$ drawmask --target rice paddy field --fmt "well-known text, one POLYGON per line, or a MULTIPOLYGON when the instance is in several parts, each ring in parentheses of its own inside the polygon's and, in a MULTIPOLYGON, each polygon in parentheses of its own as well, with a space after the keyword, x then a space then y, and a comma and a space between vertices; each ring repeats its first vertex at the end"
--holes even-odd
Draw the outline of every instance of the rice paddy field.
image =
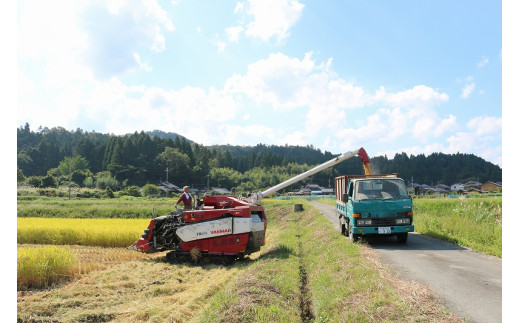
POLYGON ((62 245, 78 245, 108 247, 128 247, 138 239, 150 222, 150 219, 110 219, 90 218, 86 219, 80 218, 18 218, 17 229, 17 238, 19 244, 39 244, 62 245))
POLYGON ((502 257, 502 198, 490 197, 482 198, 463 198, 441 199, 418 199, 414 200, 414 222, 417 232, 446 240, 459 245, 468 247, 474 250, 498 257, 502 257))
POLYGON ((168 214, 173 203, 171 200, 158 201, 142 199, 120 201, 108 200, 65 200, 51 199, 19 200, 17 270, 17 316, 19 322, 220 322, 228 321, 245 322, 269 322, 273 321, 296 322, 462 322, 460 318, 448 312, 427 286, 398 280, 389 269, 379 263, 368 246, 361 244, 351 244, 335 231, 332 225, 304 200, 296 202, 304 204, 304 212, 292 212, 293 201, 264 200, 268 218, 266 244, 260 251, 230 265, 181 263, 168 263, 164 253, 146 254, 124 248, 139 238, 152 216, 151 208, 155 207, 157 215, 168 214), (133 217, 120 210, 118 206, 123 209, 136 210, 133 217))

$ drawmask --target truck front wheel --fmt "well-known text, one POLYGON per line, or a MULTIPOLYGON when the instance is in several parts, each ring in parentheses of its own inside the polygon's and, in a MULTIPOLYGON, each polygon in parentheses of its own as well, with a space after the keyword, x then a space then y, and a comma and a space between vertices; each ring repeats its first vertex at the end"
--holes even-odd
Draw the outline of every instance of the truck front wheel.
POLYGON ((407 241, 408 236, 408 232, 404 233, 398 233, 397 235, 397 239, 399 243, 406 243, 407 241))
POLYGON ((358 241, 359 235, 358 234, 354 234, 353 231, 353 226, 351 225, 349 225, 349 229, 348 233, 350 241, 352 242, 356 242, 358 241))

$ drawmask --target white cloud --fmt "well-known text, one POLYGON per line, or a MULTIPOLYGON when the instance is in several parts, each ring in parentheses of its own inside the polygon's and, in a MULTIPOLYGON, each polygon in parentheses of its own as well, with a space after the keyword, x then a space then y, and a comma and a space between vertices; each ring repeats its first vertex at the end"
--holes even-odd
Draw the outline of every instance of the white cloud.
POLYGON ((298 107, 309 107, 321 110, 329 109, 362 107, 370 98, 361 87, 356 87, 338 78, 329 71, 330 60, 327 64, 316 64, 312 57, 312 52, 305 53, 304 59, 292 58, 280 53, 272 54, 266 59, 262 59, 249 65, 246 75, 234 75, 227 80, 226 87, 229 91, 237 93, 244 93, 257 102, 267 103, 276 109, 290 109, 298 107))
POLYGON ((233 27, 229 27, 225 29, 226 34, 229 41, 233 42, 237 42, 239 39, 240 35, 244 30, 245 29, 241 26, 237 26, 233 27))
POLYGON ((280 53, 272 55, 249 65, 247 73, 243 75, 234 75, 228 79, 225 87, 230 93, 243 94, 261 106, 266 105, 276 109, 296 109, 306 115, 305 134, 309 140, 328 132, 332 129, 336 129, 330 138, 342 143, 341 149, 360 145, 367 141, 380 142, 391 142, 406 134, 425 141, 433 137, 437 138, 456 127, 456 117, 451 115, 447 118, 442 118, 435 112, 435 107, 448 101, 450 96, 422 84, 400 92, 390 93, 382 86, 372 95, 366 92, 363 88, 346 82, 331 71, 331 59, 324 63, 317 63, 310 52, 302 59, 292 58, 280 53), (356 112, 347 112, 347 109, 361 108, 368 109, 375 105, 381 104, 393 107, 380 109, 375 113, 367 117, 365 123, 361 124, 356 112))
POLYGON ((223 125, 221 128, 222 136, 223 137, 219 139, 220 143, 224 143, 234 145, 244 145, 244 143, 257 143, 259 136, 263 137, 262 142, 273 142, 276 138, 274 129, 261 125, 223 125))
POLYGON ((456 116, 450 114, 448 118, 444 119, 437 123, 439 125, 435 128, 434 133, 434 137, 438 137, 447 132, 451 130, 455 130, 457 126, 456 116))
POLYGON ((267 41, 276 36, 278 43, 289 36, 289 30, 294 26, 301 16, 304 5, 295 0, 248 0, 249 4, 249 8, 247 10, 247 14, 253 16, 253 21, 247 24, 245 30, 245 34, 250 37, 259 38, 264 41, 267 41))
POLYGON ((410 89, 395 93, 387 93, 384 87, 380 87, 375 96, 376 99, 384 102, 394 107, 404 107, 425 108, 429 108, 446 102, 449 100, 449 96, 445 93, 440 93, 430 87, 423 85, 418 85, 410 89))
POLYGON ((58 67, 61 80, 66 84, 72 79, 84 78, 84 72, 79 78, 75 72, 89 68, 96 77, 105 79, 118 74, 140 68, 149 68, 135 58, 143 48, 153 51, 162 51, 165 47, 165 38, 163 32, 171 32, 175 29, 165 10, 160 7, 157 1, 78 1, 52 0, 47 2, 27 1, 21 5, 18 34, 19 40, 19 53, 22 63, 32 60, 45 63, 49 66, 53 66, 53 73, 46 74, 52 77, 58 67))
POLYGON ((305 146, 309 144, 308 137, 308 135, 302 131, 294 131, 294 132, 287 134, 279 139, 276 139, 276 143, 279 145, 286 145, 284 144, 299 146, 305 146))
POLYGON ((236 6, 235 7, 234 12, 235 14, 240 13, 242 13, 244 9, 244 3, 242 2, 237 2, 236 6))
POLYGON ((480 116, 471 119, 467 124, 467 127, 478 135, 488 134, 490 133, 501 132, 502 128, 502 118, 496 117, 488 117, 480 116))
POLYGON ((216 49, 220 52, 223 52, 226 48, 227 47, 227 43, 221 39, 220 35, 216 34, 218 35, 213 36, 215 37, 210 41, 218 48, 216 49))
POLYGON ((442 151, 446 148, 442 144, 438 143, 431 144, 417 146, 405 147, 401 149, 393 149, 375 152, 373 156, 382 156, 386 155, 389 159, 393 159, 395 156, 395 154, 405 152, 409 156, 413 155, 416 156, 422 154, 426 156, 430 155, 432 153, 442 151))
POLYGON ((161 51, 166 48, 164 32, 171 32, 175 29, 166 11, 161 8, 156 1, 133 1, 131 2, 118 2, 108 10, 103 2, 89 6, 79 14, 82 24, 82 28, 86 32, 88 47, 82 54, 82 58, 92 69, 97 78, 107 78, 139 67, 139 63, 135 59, 134 54, 143 48, 153 51, 161 51))
POLYGON ((473 91, 475 87, 475 83, 469 83, 471 84, 467 84, 463 89, 461 95, 461 97, 465 99, 469 97, 469 96, 473 91))
POLYGON ((487 65, 489 61, 488 57, 484 56, 483 56, 481 60, 480 60, 477 65, 479 69, 480 68, 481 68, 487 65))

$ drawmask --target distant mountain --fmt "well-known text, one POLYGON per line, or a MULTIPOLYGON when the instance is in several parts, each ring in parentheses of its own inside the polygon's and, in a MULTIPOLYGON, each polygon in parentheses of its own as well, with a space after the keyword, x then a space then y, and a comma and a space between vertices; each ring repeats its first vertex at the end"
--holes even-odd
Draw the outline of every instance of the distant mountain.
POLYGON ((170 132, 166 132, 159 130, 155 130, 151 131, 146 131, 145 133, 149 135, 149 136, 153 138, 155 136, 159 137, 161 139, 170 139, 175 140, 178 136, 179 138, 180 139, 184 138, 191 144, 195 143, 194 142, 183 136, 174 132, 175 133, 170 132))
MULTIPOLYGON (((310 166, 320 164, 333 158, 333 154, 316 148, 311 145, 303 146, 286 145, 282 146, 259 144, 255 146, 218 145, 206 146, 196 143, 179 134, 157 130, 130 134, 123 136, 84 131, 80 129, 69 131, 61 127, 40 129, 34 133, 27 124, 17 129, 17 165, 24 176, 45 176, 50 171, 55 174, 54 170, 64 158, 77 155, 84 157, 88 163, 90 171, 94 174, 103 171, 108 171, 121 183, 142 185, 159 180, 166 175, 166 168, 170 177, 176 176, 177 182, 188 183, 197 183, 203 181, 213 168, 228 168, 243 174, 252 169, 261 169, 265 184, 265 178, 276 179, 271 170, 277 167, 287 167, 282 171, 293 174, 290 163, 310 166), (175 163, 166 164, 157 158, 168 147, 174 148, 186 157, 177 158, 175 163)), ((386 156, 371 156, 367 146, 373 173, 397 173, 408 182, 432 185, 440 183, 450 185, 459 182, 463 183, 470 180, 502 182, 502 168, 472 154, 453 154, 433 153, 429 155, 408 155, 404 152, 397 154, 391 159, 386 156)), ((312 177, 312 181, 322 185, 327 184, 336 176, 350 174, 363 174, 363 166, 356 157, 342 162, 329 170, 321 172, 312 177)))

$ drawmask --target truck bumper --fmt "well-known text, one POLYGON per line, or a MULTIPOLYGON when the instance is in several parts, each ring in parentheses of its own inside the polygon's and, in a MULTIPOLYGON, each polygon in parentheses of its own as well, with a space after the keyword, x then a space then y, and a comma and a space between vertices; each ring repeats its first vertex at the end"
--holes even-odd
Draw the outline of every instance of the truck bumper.
MULTIPOLYGON (((358 234, 366 235, 369 234, 385 235, 401 233, 414 232, 414 226, 412 225, 406 225, 402 226, 390 226, 390 233, 383 233, 381 234, 379 228, 381 227, 354 227, 353 229, 353 233, 358 234)), ((389 227, 384 227, 387 228, 389 227)))

